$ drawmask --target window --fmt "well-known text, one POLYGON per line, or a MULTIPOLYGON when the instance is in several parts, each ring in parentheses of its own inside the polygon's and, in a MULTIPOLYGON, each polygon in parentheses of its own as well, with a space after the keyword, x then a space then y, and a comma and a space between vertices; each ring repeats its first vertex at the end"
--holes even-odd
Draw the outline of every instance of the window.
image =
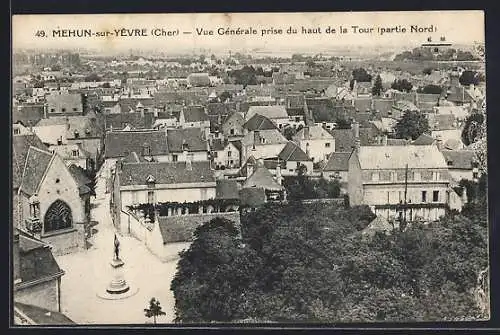
POLYGON ((447 165, 449 166, 453 166, 453 161, 449 160, 451 161, 447 161, 447 165))
POLYGON ((51 204, 45 215, 44 224, 44 232, 49 232, 69 228, 72 226, 72 215, 70 207, 64 202, 60 200, 56 200, 55 202, 51 204))
POLYGON ((227 153, 228 157, 231 157, 232 153, 233 152, 229 151, 227 153))
POLYGON ((414 181, 419 181, 421 180, 421 176, 420 172, 415 172, 414 171, 413 176, 414 181))
POLYGON ((63 113, 66 112, 66 108, 61 108, 61 110, 63 113))
POLYGON ((390 172, 390 175, 391 181, 396 181, 397 177, 397 173, 395 172, 390 172))
POLYGON ((473 179, 478 179, 479 177, 479 173, 477 171, 473 171, 473 179))
POLYGON ((230 129, 230 135, 234 135, 235 133, 235 129, 230 129))
POLYGON ((50 111, 51 113, 55 113, 55 109, 53 108, 51 108, 50 111))
POLYGON ((213 157, 216 158, 218 157, 218 152, 214 151, 216 152, 213 152, 213 157))
POLYGON ((174 154, 172 156, 172 160, 173 162, 177 162, 178 160, 178 155, 174 154))
POLYGON ((155 199, 155 192, 153 191, 148 191, 147 198, 148 196, 147 200, 149 204, 153 204, 155 202, 154 197, 155 199))
POLYGON ((439 191, 433 191, 433 202, 435 202, 439 201, 439 191))
POLYGON ((330 143, 328 142, 324 144, 326 145, 325 146, 326 148, 330 148, 330 143))
POLYGON ((423 203, 424 201, 424 204, 427 200, 427 191, 422 191, 422 196, 421 198, 423 203))
POLYGON ((78 157, 79 153, 78 154, 78 150, 72 150, 72 156, 74 157, 78 157))
POLYGON ((439 180, 439 172, 433 172, 432 175, 433 180, 435 181, 439 180))
POLYGON ((20 129, 18 128, 14 128, 14 135, 19 135, 20 133, 20 129))
POLYGON ((75 113, 78 109, 75 107, 73 107, 73 109, 72 109, 75 113))
POLYGON ((378 181, 380 177, 378 172, 373 172, 371 178, 372 176, 372 181, 378 181))

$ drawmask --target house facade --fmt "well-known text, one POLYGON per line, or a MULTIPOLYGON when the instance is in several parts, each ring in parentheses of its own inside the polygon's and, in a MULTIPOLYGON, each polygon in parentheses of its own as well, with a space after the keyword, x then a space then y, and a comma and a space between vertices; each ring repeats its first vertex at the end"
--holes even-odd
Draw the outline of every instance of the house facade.
POLYGON ((450 202, 450 177, 447 165, 443 156, 435 146, 418 146, 406 145, 404 146, 372 146, 358 147, 353 150, 349 159, 349 182, 348 186, 350 205, 357 205, 365 204, 370 206, 373 212, 386 218, 405 219, 411 221, 419 217, 425 220, 437 220, 446 213, 450 202))
POLYGON ((321 126, 313 125, 315 126, 307 126, 297 132, 293 139, 308 156, 315 162, 327 161, 329 157, 335 150, 335 139, 330 133, 321 126))

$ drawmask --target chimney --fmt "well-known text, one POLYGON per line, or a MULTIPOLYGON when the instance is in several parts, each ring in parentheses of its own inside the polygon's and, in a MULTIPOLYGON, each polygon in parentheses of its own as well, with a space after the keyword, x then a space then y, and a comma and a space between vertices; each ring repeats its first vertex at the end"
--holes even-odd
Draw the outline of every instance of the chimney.
POLYGON ((276 180, 279 185, 282 185, 282 180, 283 180, 281 172, 280 162, 278 158, 278 163, 276 169, 276 180))
POLYGON ((308 139, 306 140, 310 139, 310 130, 308 125, 307 124, 304 128, 304 139, 308 139))
POLYGON ((192 171, 192 158, 193 154, 192 153, 188 153, 186 157, 186 170, 191 171, 192 171))
POLYGON ((438 149, 441 150, 442 150, 443 146, 443 143, 442 138, 439 134, 436 138, 436 144, 438 149))
POLYGON ((382 144, 383 146, 387 146, 388 141, 388 137, 385 133, 382 137, 382 144))
POLYGON ((359 137, 359 123, 357 121, 353 121, 352 124, 353 135, 355 139, 358 139, 359 137))
POLYGON ((43 105, 43 110, 44 118, 47 118, 47 115, 48 105, 46 104, 43 105))
POLYGON ((468 202, 467 188, 464 185, 463 190, 463 192, 461 197, 462 203, 463 204, 469 203, 468 202))
POLYGON ((254 136, 253 149, 255 149, 256 145, 260 143, 260 139, 261 139, 260 135, 260 131, 258 130, 254 130, 254 136))

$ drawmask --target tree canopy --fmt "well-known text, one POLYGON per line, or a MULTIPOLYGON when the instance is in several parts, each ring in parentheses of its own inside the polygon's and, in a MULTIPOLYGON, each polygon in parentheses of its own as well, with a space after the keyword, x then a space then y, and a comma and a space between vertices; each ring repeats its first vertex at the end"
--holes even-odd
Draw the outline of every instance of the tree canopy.
POLYGON ((459 81, 461 85, 468 86, 472 84, 477 85, 479 84, 480 80, 480 78, 477 72, 468 70, 467 70, 463 72, 459 78, 459 81))
POLYGON ((372 88, 372 95, 376 96, 380 96, 381 93, 383 89, 382 83, 382 79, 381 79, 380 75, 377 75, 375 79, 375 82, 373 87, 372 88))
POLYGON ((424 133, 429 132, 429 124, 427 119, 424 114, 417 111, 407 111, 403 116, 396 124, 394 128, 396 138, 405 139, 412 138, 410 139, 414 140, 424 133))
POLYGON ((228 322, 246 319, 283 322, 442 321, 471 320, 482 316, 472 292, 477 283, 478 273, 487 267, 487 229, 460 215, 448 215, 432 225, 411 224, 405 231, 394 230, 387 234, 364 235, 360 233, 375 216, 367 206, 347 208, 331 204, 291 202, 287 204, 267 204, 257 210, 242 214, 240 239, 232 224, 222 219, 215 219, 199 228, 194 241, 189 249, 181 254, 177 273, 172 283, 176 304, 177 321, 190 322, 228 322))
POLYGON ((442 87, 437 85, 430 84, 418 89, 419 94, 420 93, 429 94, 441 94, 443 90, 443 88, 442 87))
POLYGON ((409 92, 411 91, 413 87, 412 83, 405 79, 397 79, 399 80, 395 80, 391 85, 391 88, 402 92, 409 92))

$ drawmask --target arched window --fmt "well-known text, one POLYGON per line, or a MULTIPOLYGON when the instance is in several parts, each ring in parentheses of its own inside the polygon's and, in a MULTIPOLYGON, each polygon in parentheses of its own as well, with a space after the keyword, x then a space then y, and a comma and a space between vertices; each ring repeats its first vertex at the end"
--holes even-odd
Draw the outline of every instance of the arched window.
POLYGON ((44 224, 44 232, 50 232, 68 228, 72 227, 72 215, 70 207, 64 202, 60 200, 56 200, 55 202, 51 204, 47 211, 45 215, 44 224))

